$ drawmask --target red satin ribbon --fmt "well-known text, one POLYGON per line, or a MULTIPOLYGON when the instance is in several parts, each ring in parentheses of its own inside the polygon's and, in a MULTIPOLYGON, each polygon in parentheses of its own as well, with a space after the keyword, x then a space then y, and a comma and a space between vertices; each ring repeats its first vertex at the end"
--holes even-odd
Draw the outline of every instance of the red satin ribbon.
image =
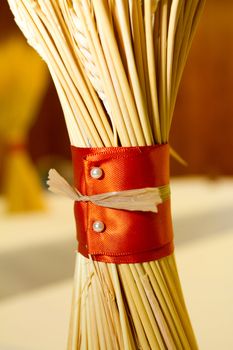
MULTIPOLYGON (((85 256, 91 255, 93 260, 112 263, 135 263, 156 260, 169 255, 173 252, 173 233, 169 199, 158 206, 158 213, 120 210, 101 207, 89 202, 75 202, 74 209, 77 229, 78 251, 85 256), (104 232, 96 233, 92 226, 94 221, 102 221, 105 226, 104 232)), ((84 195, 91 195, 109 192, 160 186, 169 184, 169 145, 159 146, 92 148, 77 148, 72 146, 72 152, 74 171, 74 179, 75 187, 84 195), (100 167, 104 175, 99 179, 93 179, 90 174, 92 167, 100 167)))

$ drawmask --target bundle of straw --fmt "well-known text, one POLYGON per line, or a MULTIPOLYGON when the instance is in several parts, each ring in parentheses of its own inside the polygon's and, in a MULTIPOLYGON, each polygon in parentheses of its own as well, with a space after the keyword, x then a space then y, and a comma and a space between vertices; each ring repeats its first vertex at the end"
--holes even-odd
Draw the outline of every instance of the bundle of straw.
POLYGON ((0 139, 3 145, 4 151, 3 174, 3 191, 6 201, 8 211, 13 212, 35 211, 44 209, 45 205, 41 186, 37 172, 30 158, 27 148, 27 140, 29 131, 35 121, 40 104, 48 85, 48 71, 46 65, 42 62, 40 58, 25 42, 21 36, 13 36, 1 42, 0 51, 0 74, 1 78, 0 83, 0 139), (34 75, 30 74, 33 70, 34 75))
MULTIPOLYGON (((204 4, 204 0, 52 0, 8 0, 17 22, 30 43, 40 54, 48 65, 56 86, 63 108, 71 144, 78 147, 139 146, 167 143, 179 85, 189 50, 204 4)), ((185 305, 177 271, 174 255, 155 261, 138 264, 109 264, 88 259, 77 253, 73 300, 68 349, 198 349, 185 305)))

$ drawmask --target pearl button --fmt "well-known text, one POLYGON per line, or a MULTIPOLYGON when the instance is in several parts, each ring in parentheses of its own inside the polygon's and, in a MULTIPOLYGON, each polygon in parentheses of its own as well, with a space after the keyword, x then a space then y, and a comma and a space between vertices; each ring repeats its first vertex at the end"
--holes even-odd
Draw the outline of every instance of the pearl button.
POLYGON ((103 231, 105 228, 105 226, 103 222, 101 221, 95 221, 93 224, 93 230, 98 233, 104 232, 103 231))
POLYGON ((103 170, 101 168, 97 167, 93 167, 90 172, 90 174, 93 179, 97 179, 101 178, 103 174, 103 170))

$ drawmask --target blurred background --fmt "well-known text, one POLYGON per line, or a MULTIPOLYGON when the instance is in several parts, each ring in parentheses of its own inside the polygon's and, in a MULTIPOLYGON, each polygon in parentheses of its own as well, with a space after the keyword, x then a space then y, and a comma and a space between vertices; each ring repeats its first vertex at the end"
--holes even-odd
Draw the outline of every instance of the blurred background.
MULTIPOLYGON (((6 1, 0 3, 0 350, 9 349, 57 350, 65 348, 68 323, 74 263, 75 238, 72 205, 68 200, 50 196, 43 191, 48 170, 53 167, 60 171, 66 178, 70 177, 71 169, 69 141, 60 104, 53 84, 44 63, 27 44, 14 22, 6 1)), ((188 163, 187 168, 172 160, 171 165, 173 192, 173 210, 178 262, 185 294, 201 349, 233 349, 233 339, 231 328, 233 317, 233 259, 231 255, 233 247, 233 49, 233 2, 229 0, 210 0, 207 4, 191 50, 182 81, 176 107, 171 137, 171 145, 188 163)))

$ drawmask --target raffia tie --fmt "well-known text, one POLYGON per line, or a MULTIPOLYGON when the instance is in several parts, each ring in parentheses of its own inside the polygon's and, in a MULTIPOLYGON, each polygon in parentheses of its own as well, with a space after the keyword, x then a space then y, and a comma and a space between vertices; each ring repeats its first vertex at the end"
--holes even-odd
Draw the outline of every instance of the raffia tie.
POLYGON ((65 196, 75 201, 82 202, 91 202, 99 206, 116 209, 131 211, 153 212, 156 213, 158 212, 158 205, 168 199, 170 195, 170 186, 168 185, 158 187, 150 188, 135 189, 116 192, 109 192, 101 194, 93 195, 89 196, 83 195, 76 189, 71 186, 55 169, 50 169, 47 182, 48 188, 51 192, 65 196))

